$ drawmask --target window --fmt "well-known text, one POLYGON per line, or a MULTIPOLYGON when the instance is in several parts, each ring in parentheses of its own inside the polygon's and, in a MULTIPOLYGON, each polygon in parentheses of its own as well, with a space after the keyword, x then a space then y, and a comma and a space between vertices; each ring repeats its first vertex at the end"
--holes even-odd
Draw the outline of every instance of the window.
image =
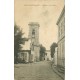
POLYGON ((33 28, 32 35, 33 39, 35 36, 35 30, 33 28))
POLYGON ((33 28, 32 35, 35 35, 35 30, 33 28))
POLYGON ((60 38, 60 25, 59 27, 59 31, 58 29, 59 35, 60 38))
POLYGON ((62 33, 63 23, 61 23, 61 36, 63 32, 62 33))
POLYGON ((32 43, 32 50, 34 50, 34 43, 32 43))

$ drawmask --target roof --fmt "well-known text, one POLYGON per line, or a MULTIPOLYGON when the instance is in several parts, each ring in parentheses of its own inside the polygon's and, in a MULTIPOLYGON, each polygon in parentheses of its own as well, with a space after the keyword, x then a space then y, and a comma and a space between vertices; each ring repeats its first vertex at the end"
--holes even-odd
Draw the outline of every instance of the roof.
POLYGON ((20 52, 29 52, 31 50, 20 50, 20 52))
POLYGON ((27 25, 34 26, 35 26, 35 25, 39 27, 40 27, 39 23, 37 22, 31 22, 27 25))
POLYGON ((65 11, 65 5, 60 15, 56 24, 58 25, 59 22, 63 15, 65 11))

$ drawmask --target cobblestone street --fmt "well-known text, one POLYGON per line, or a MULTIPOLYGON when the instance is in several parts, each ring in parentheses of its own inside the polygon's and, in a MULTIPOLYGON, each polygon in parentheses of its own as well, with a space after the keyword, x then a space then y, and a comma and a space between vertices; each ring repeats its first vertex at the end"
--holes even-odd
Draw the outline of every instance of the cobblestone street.
POLYGON ((14 73, 15 75, 14 76, 15 80, 62 80, 56 73, 52 71, 49 61, 42 61, 44 62, 40 62, 25 64, 15 64, 14 67, 15 65, 14 69, 14 73))

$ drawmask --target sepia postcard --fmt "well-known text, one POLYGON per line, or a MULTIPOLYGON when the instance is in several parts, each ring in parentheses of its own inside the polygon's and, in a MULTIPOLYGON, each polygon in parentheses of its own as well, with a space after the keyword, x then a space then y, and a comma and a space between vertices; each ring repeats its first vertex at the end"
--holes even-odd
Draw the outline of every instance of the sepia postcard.
POLYGON ((65 80, 65 0, 14 0, 14 80, 65 80))

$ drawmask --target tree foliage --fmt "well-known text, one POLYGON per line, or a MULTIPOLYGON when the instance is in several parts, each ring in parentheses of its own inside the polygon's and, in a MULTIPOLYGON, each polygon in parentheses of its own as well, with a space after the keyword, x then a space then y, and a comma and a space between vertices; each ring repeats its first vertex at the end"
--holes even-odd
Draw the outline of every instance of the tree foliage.
POLYGON ((54 56, 56 46, 57 47, 58 47, 57 43, 54 42, 54 44, 53 42, 50 48, 51 52, 51 58, 55 57, 54 56))
POLYGON ((15 63, 18 62, 18 54, 22 47, 21 48, 21 44, 24 44, 25 43, 25 39, 27 39, 22 37, 24 33, 22 31, 15 23, 14 28, 14 61, 15 63))
POLYGON ((45 53, 46 49, 43 45, 40 45, 40 60, 42 60, 42 57, 45 57, 45 53))

